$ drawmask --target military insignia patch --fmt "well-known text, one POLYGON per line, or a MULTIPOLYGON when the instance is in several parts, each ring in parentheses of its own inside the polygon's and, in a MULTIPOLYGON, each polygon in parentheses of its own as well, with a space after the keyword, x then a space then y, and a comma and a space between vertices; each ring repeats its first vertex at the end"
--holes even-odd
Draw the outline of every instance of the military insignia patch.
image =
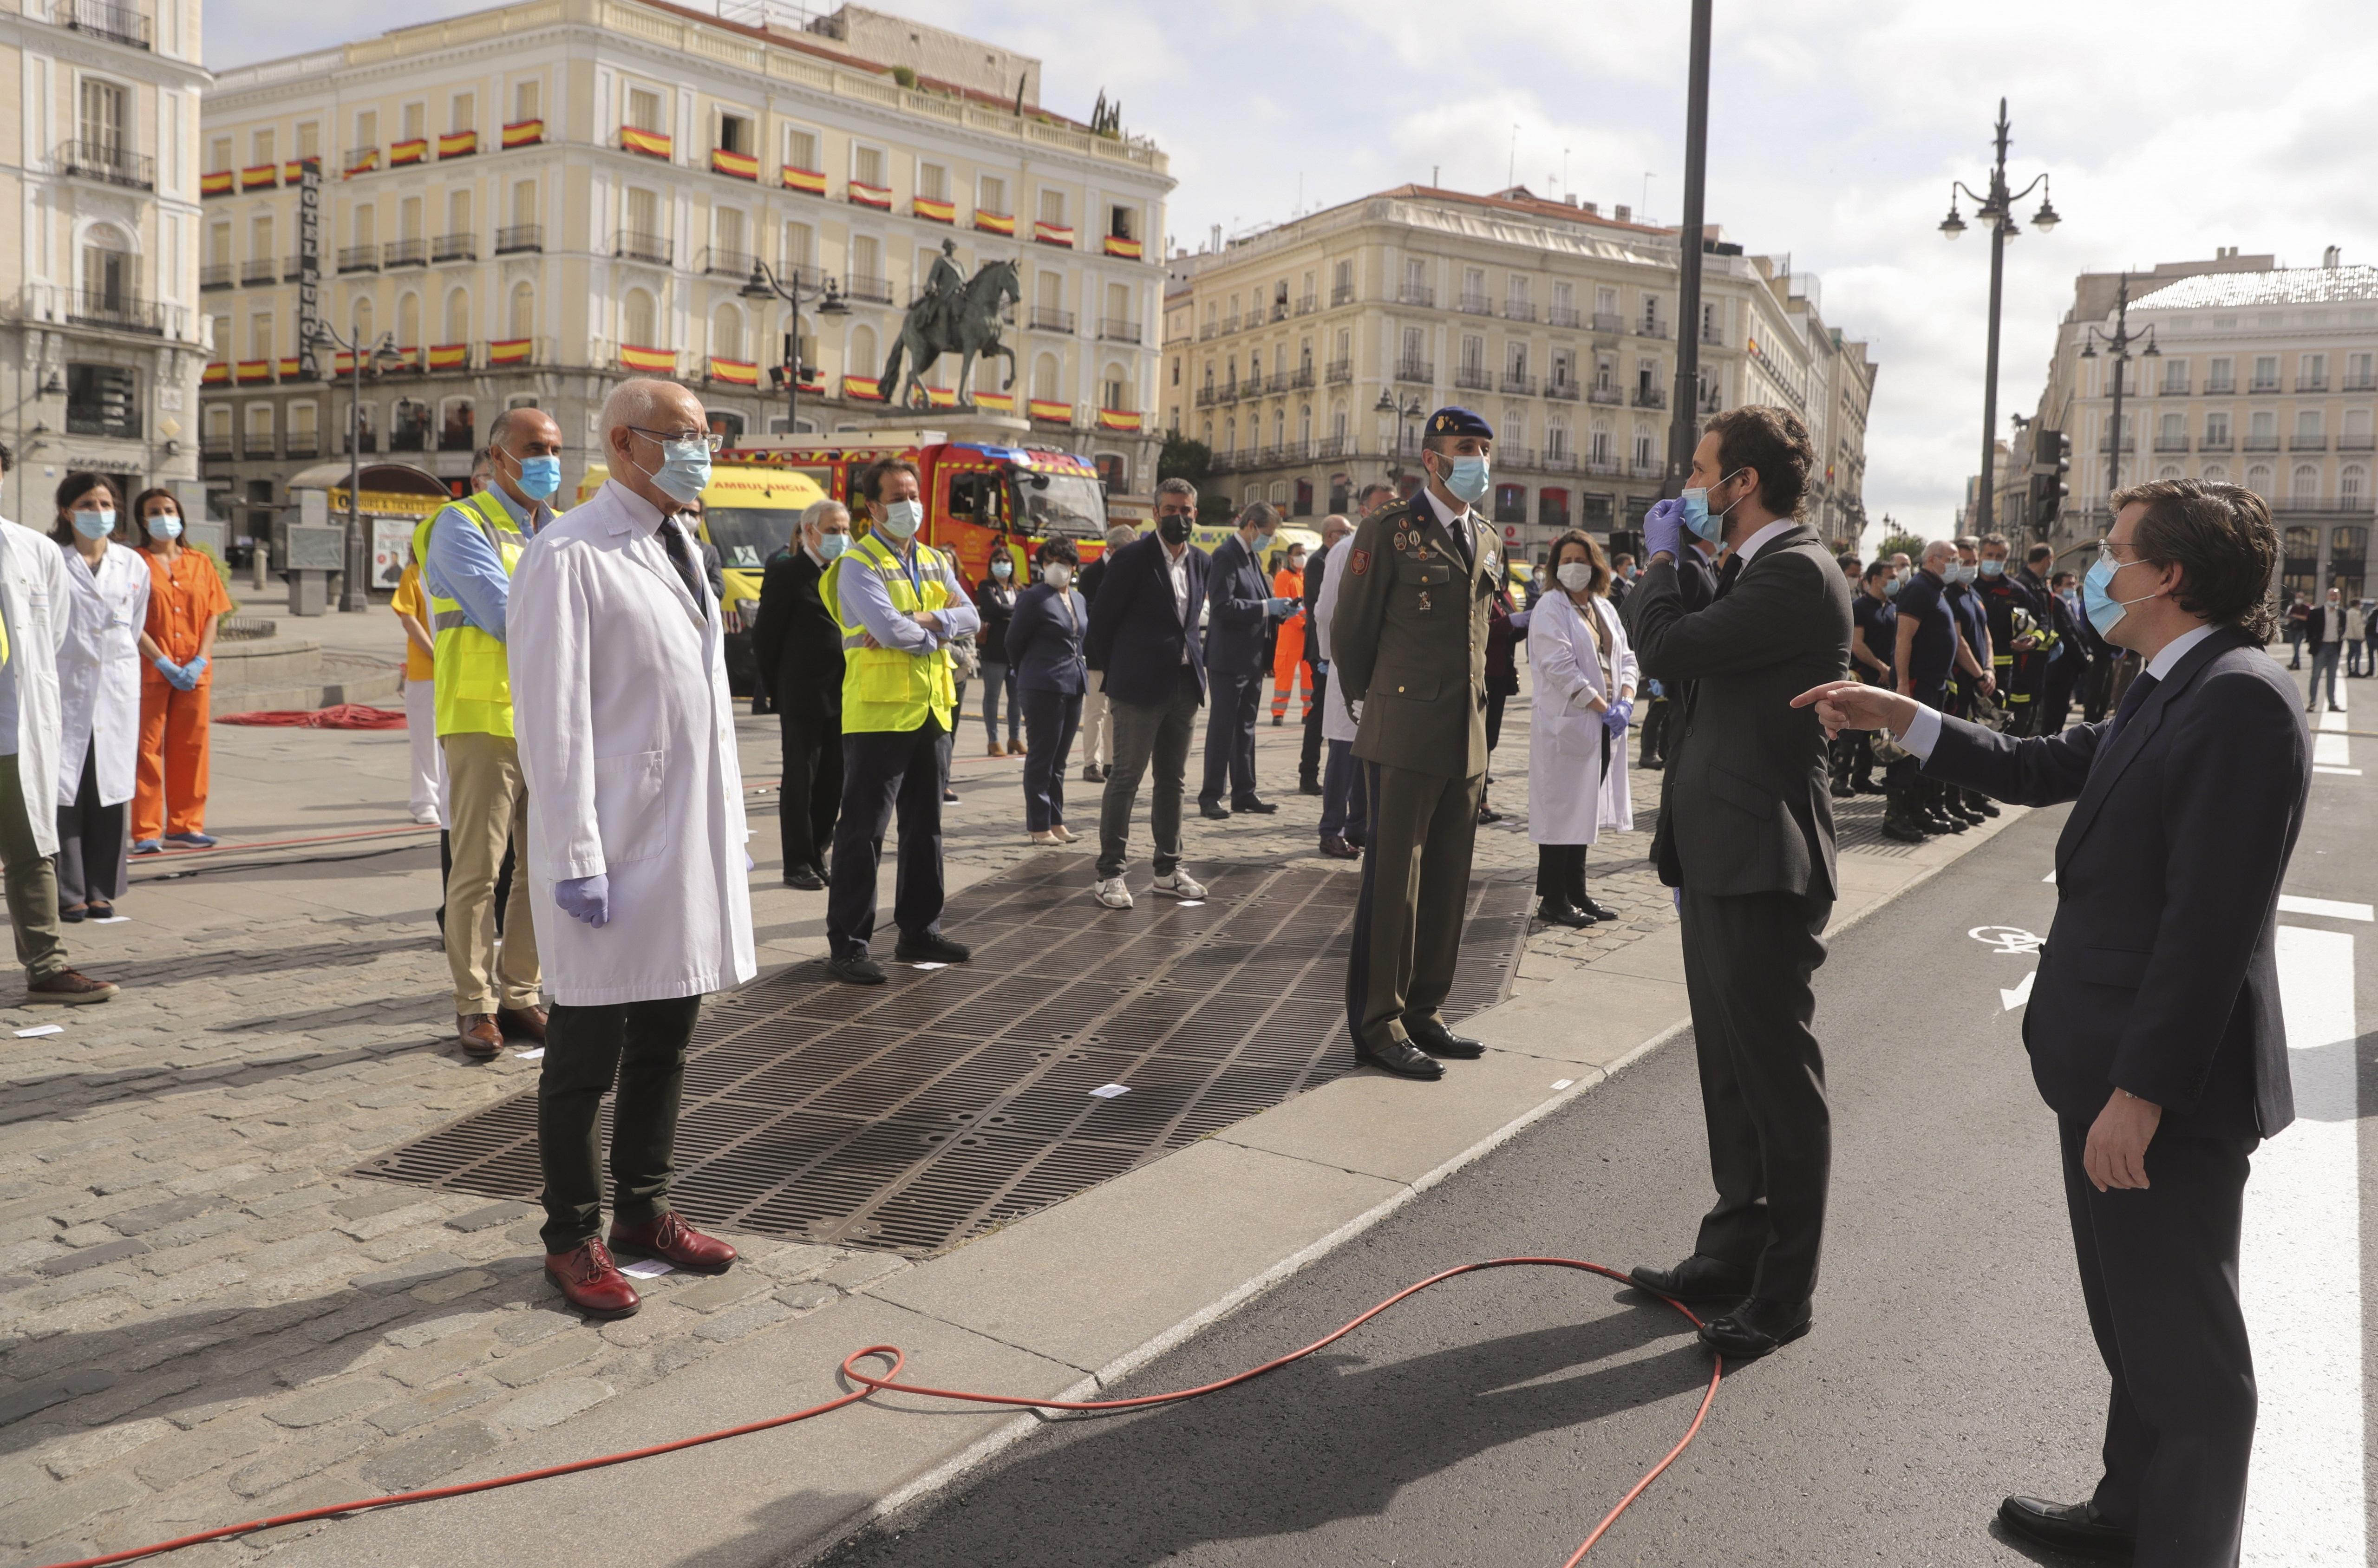
POLYGON ((1370 562, 1370 555, 1367 550, 1357 548, 1351 552, 1350 559, 1350 569, 1354 575, 1365 575, 1370 562))

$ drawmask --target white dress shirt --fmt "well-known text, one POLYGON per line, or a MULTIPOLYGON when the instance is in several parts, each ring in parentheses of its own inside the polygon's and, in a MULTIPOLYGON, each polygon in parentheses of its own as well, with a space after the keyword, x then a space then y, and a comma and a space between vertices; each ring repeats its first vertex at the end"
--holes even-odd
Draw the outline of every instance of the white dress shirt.
POLYGON ((1745 567, 1766 544, 1797 525, 1797 521, 1789 517, 1774 521, 1757 531, 1735 551, 1735 556, 1743 562, 1745 567))
MULTIPOLYGON (((2207 623, 2177 636, 2146 664, 2144 674, 2160 683, 2186 653, 2217 628, 2207 623)), ((1928 707, 1920 709, 1900 743, 1921 761, 1928 760, 1940 733, 1940 713, 1928 707)))
MULTIPOLYGON (((1185 627, 1190 590, 1186 567, 1186 557, 1189 546, 1186 541, 1177 548, 1159 540, 1159 547, 1163 551, 1171 587, 1176 602, 1176 611, 1185 627)), ((1190 662, 1184 636, 1181 664, 1184 668, 1190 662)))

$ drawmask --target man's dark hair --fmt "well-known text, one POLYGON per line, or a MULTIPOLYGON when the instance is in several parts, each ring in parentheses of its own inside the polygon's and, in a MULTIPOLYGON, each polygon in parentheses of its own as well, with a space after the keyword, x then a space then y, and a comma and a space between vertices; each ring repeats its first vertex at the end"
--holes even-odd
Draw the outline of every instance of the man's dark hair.
POLYGON ((1079 567, 1079 552, 1072 541, 1062 538, 1052 538, 1043 542, 1036 550, 1034 557, 1036 565, 1044 567, 1053 562, 1065 564, 1070 567, 1079 567))
POLYGON ((2179 565, 2183 575, 2176 599, 2181 609, 2213 623, 2235 627, 2259 640, 2268 641, 2276 620, 2270 588, 2278 557, 2278 535, 2264 500, 2243 486, 2193 480, 2159 480, 2116 491, 2110 501, 2115 515, 2134 502, 2145 506, 2132 541, 2140 560, 2157 566, 2179 565))
POLYGON ((2041 561, 2052 559, 2056 552, 2053 546, 2046 544, 2036 544, 2025 552, 2025 563, 2036 569, 2041 561))
POLYGON ((882 483, 891 473, 904 472, 916 478, 921 489, 921 474, 917 463, 906 458, 896 456, 882 460, 869 467, 861 476, 860 488, 864 498, 872 501, 882 501, 882 483))
POLYGON ((1890 578, 1895 569, 1888 559, 1878 559, 1864 569, 1863 581, 1870 582, 1880 578, 1890 578))
POLYGON ((1992 532, 1981 536, 1978 543, 1983 547, 1993 545, 2011 549, 2010 541, 2003 533, 1992 532))
POLYGON ((2075 581, 2075 574, 2068 569, 2057 571, 2049 580, 2051 587, 2075 581))
POLYGON ((1156 495, 1159 497, 1166 496, 1186 496, 1194 503, 1197 498, 1198 493, 1195 485, 1187 479, 1176 476, 1162 481, 1157 487, 1156 495))
POLYGON ((1363 485, 1357 495, 1356 521, 1375 509, 1380 498, 1394 499, 1397 488, 1390 483, 1383 479, 1374 481, 1363 485))
POLYGON ((1267 502, 1255 501, 1248 504, 1236 518, 1234 526, 1242 530, 1251 527, 1260 528, 1269 525, 1277 526, 1281 521, 1278 510, 1267 502))
POLYGON ((1845 552, 1837 556, 1836 559, 1837 565, 1848 573, 1857 573, 1863 571, 1863 566, 1858 557, 1855 553, 1845 552))
POLYGON ((1716 414, 1704 425, 1704 433, 1719 437, 1719 466, 1723 476, 1747 467, 1758 473, 1760 505, 1778 518, 1797 518, 1816 454, 1804 423, 1786 411, 1760 405, 1746 405, 1716 414))
POLYGON ((1622 564, 1630 566, 1636 564, 1636 557, 1629 553, 1621 552, 1615 555, 1612 558, 1612 563, 1614 570, 1622 564))

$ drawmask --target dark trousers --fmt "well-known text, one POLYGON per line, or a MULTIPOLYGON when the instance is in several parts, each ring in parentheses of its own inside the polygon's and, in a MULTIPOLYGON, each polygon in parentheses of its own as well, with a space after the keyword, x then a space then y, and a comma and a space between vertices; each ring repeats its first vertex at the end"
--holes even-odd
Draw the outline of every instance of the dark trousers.
POLYGON ((1125 701, 1108 691, 1111 760, 1104 781, 1099 817, 1099 855, 1095 874, 1102 880, 1121 876, 1126 865, 1130 825, 1142 777, 1154 769, 1150 815, 1156 875, 1169 875, 1177 868, 1182 856, 1182 816, 1187 761, 1202 693, 1195 670, 1183 665, 1170 702, 1145 704, 1125 701))
POLYGON ((1688 885, 1682 895, 1682 932, 1687 982, 1717 1202, 1701 1224, 1695 1251, 1739 1268, 1756 1268, 1755 1294, 1794 1304, 1814 1294, 1829 1185, 1832 1134, 1821 1051, 1813 1031, 1813 975, 1826 954, 1821 938, 1832 901, 1779 892, 1724 897, 1695 892, 1688 885))
POLYGON ((1007 704, 1007 741, 1010 750, 1015 748, 1022 717, 1013 667, 1003 661, 984 659, 980 666, 980 676, 983 685, 981 713, 989 741, 999 742, 1000 707, 1003 696, 1007 704))
POLYGON ((57 900, 62 908, 83 906, 94 902, 109 905, 124 895, 128 884, 127 802, 101 806, 96 777, 96 741, 87 748, 76 802, 57 808, 57 900))
POLYGON ((899 833, 894 919, 902 935, 917 936, 935 931, 944 903, 941 809, 943 744, 949 736, 931 716, 916 730, 847 734, 843 737, 844 794, 835 836, 826 923, 830 954, 839 957, 865 956, 876 926, 878 874, 885 833, 896 815, 899 833))
POLYGON ((666 1210, 674 1173, 674 1146, 688 1047, 702 999, 693 997, 583 1007, 557 1003, 550 1007, 538 1089, 539 1150, 546 1219, 541 1232, 547 1253, 566 1252, 601 1233, 602 1179, 599 1116, 603 1095, 616 1085, 610 1159, 613 1216, 617 1224, 641 1227, 666 1210))
POLYGON ((1327 743, 1327 759, 1323 780, 1323 796, 1318 832, 1320 837, 1347 836, 1360 843, 1365 829, 1368 814, 1367 767, 1351 755, 1352 741, 1332 740, 1327 743))
POLYGON ((1299 761, 1300 784, 1310 784, 1319 783, 1323 767, 1324 743, 1322 724, 1327 694, 1328 675, 1327 665, 1308 661, 1311 696, 1304 720, 1299 761))
POLYGON ((2045 737, 2059 735, 2069 722, 2074 694, 2086 671, 2074 655, 2054 660, 2049 666, 2035 733, 2045 737))
POLYGON ((1220 804, 1226 781, 1233 805, 1256 796, 1254 760, 1256 720, 1266 680, 1261 673, 1241 675, 1208 671, 1208 713, 1200 804, 1220 804))
POLYGON ((1644 710, 1641 726, 1641 766, 1648 771, 1663 768, 1666 739, 1675 705, 1672 700, 1664 697, 1656 697, 1650 700, 1644 710))
POLYGON ((2084 723, 2095 724, 2104 721, 2111 708, 2113 685, 2121 651, 2108 646, 2094 657, 2080 685, 2084 723))
POLYGON ((1349 1028, 1357 1041, 1376 1047, 1408 1035, 1410 1023, 1436 1021, 1457 968, 1483 775, 1452 778, 1375 763, 1365 763, 1368 813, 1362 883, 1351 940, 1347 996, 1349 1028))
POLYGON ((2137 1568, 2228 1568, 2238 1562, 2258 1395, 2237 1281, 2243 1194, 2255 1139, 2163 1137, 2151 1141, 2144 1159, 2148 1188, 2098 1192, 2084 1174, 2082 1160, 2088 1127, 2083 1120, 2059 1119, 2063 1176, 2086 1313, 2113 1384, 2103 1449, 2105 1472, 2094 1500, 2109 1523, 2135 1531, 2137 1568))
POLYGON ((778 712, 783 760, 780 788, 780 829, 783 868, 787 873, 806 867, 823 876, 843 792, 843 750, 838 714, 816 713, 780 704, 778 712))
POLYGON ((1535 891, 1540 898, 1581 908, 1586 897, 1585 870, 1590 846, 1585 844, 1546 844, 1538 845, 1539 861, 1535 891))
POLYGON ((1082 694, 1034 689, 1021 692, 1017 705, 1023 709, 1027 748, 1023 776, 1027 831, 1040 832, 1065 821, 1064 772, 1072 744, 1079 728, 1083 700, 1082 694))

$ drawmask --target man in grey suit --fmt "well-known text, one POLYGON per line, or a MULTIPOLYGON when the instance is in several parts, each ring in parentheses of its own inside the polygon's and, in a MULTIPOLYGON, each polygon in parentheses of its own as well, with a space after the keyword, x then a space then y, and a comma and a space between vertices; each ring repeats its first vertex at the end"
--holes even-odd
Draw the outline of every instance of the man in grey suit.
POLYGON ((1626 607, 1640 667, 1672 692, 1686 688, 1675 718, 1652 857, 1663 883, 1677 889, 1687 979, 1717 1201, 1701 1224, 1694 1253, 1675 1268, 1636 1268, 1635 1281, 1673 1299, 1739 1302, 1699 1332, 1730 1360, 1763 1355, 1808 1332, 1830 1179, 1830 1121, 1820 1045, 1812 1031, 1814 972, 1826 955, 1821 938, 1836 895, 1827 735, 1812 714, 1791 707, 1793 696, 1847 674, 1852 616, 1847 585, 1830 551, 1796 516, 1815 457, 1805 426, 1788 412, 1747 405, 1709 421, 1682 497, 1655 506, 1644 523, 1650 561, 1626 607), (1728 549, 1711 604, 1697 612, 1687 606, 1677 568, 1685 528, 1728 549))
POLYGON ((1236 533, 1217 545, 1211 557, 1207 591, 1208 623, 1203 641, 1209 692, 1203 783, 1199 799, 1203 817, 1220 820, 1235 813, 1271 815, 1279 807, 1257 796, 1254 764, 1255 721, 1269 664, 1266 630, 1299 607, 1296 601, 1274 596, 1262 570, 1262 555, 1280 528, 1280 514, 1270 505, 1255 501, 1240 514, 1236 533), (1221 802, 1225 783, 1231 793, 1227 809, 1221 802))
POLYGON ((2276 960, 2276 908, 2312 783, 2310 739, 2285 674, 2266 652, 2279 542, 2265 502, 2242 486, 2161 480, 2114 494, 2115 521, 2084 583, 2084 611, 2105 641, 2144 661, 2112 720, 2019 740, 1941 714, 1881 688, 1835 684, 1802 695, 1829 728, 1892 728, 1931 776, 2026 805, 2074 802, 2055 850, 2058 907, 2022 1026, 2038 1090, 2058 1117, 2067 1203, 2086 1311, 2112 1382, 2098 1487, 2084 1504, 2008 1496, 1999 1516, 2012 1532, 2060 1551, 2132 1562, 2144 1568, 2226 1568, 2238 1562, 2258 1397, 2237 1275, 2248 1156, 2295 1115, 2276 960))

